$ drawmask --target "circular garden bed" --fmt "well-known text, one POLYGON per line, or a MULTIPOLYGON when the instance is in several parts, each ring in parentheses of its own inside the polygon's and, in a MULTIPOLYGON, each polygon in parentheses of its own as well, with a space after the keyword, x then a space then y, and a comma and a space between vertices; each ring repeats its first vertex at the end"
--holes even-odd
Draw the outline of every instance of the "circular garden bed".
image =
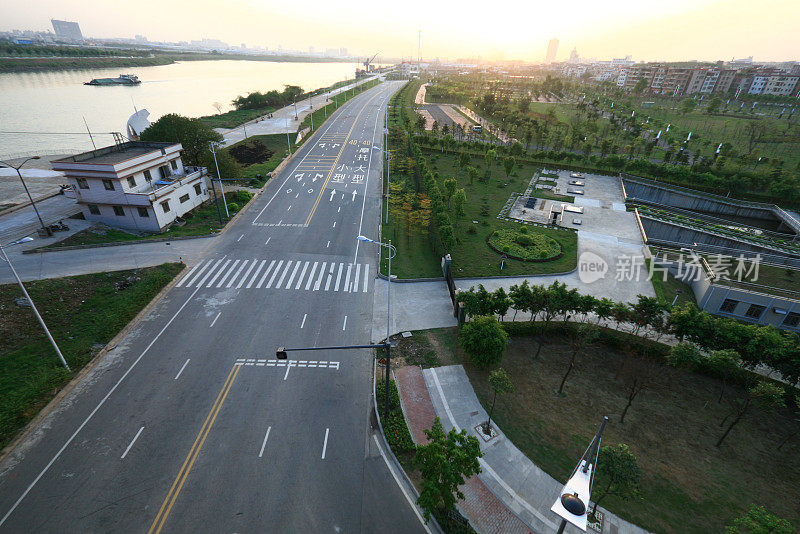
POLYGON ((527 227, 522 227, 496 230, 487 237, 487 244, 491 249, 500 254, 504 254, 510 258, 531 262, 541 262, 553 260, 562 256, 563 247, 557 240, 531 230, 527 227))

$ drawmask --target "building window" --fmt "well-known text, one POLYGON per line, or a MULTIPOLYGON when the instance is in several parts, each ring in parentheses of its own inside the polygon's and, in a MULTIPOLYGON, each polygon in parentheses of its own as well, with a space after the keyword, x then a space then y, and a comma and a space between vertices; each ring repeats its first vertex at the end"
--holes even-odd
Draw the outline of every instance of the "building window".
POLYGON ((789 312, 783 322, 783 326, 792 327, 797 328, 800 323, 800 313, 794 312, 789 312))
POLYGON ((168 213, 170 210, 169 202, 168 200, 161 203, 161 206, 164 213, 168 213))
POLYGON ((76 180, 77 184, 80 189, 89 189, 89 185, 87 180, 84 178, 76 178, 76 180))
POLYGON ((124 216, 125 214, 124 210, 122 206, 113 206, 113 210, 115 215, 118 216, 124 216))
POLYGON ((115 190, 114 182, 111 180, 107 179, 103 179, 103 184, 105 189, 111 191, 115 190))
POLYGON ((180 203, 184 203, 188 201, 189 199, 189 194, 185 194, 179 198, 180 203))
POLYGON ((162 179, 166 179, 170 177, 171 173, 168 166, 160 166, 159 169, 160 176, 162 179))
POLYGON ((144 176, 144 177, 147 182, 151 182, 152 180, 152 176, 150 170, 146 170, 143 172, 144 176))
POLYGON ((147 208, 139 207, 137 208, 139 216, 145 218, 149 217, 149 212, 147 208))
POLYGON ((177 171, 178 167, 177 162, 177 160, 172 160, 170 163, 171 167, 173 171, 177 171))
POLYGON ((131 176, 126 179, 130 188, 136 187, 136 182, 134 177, 132 176, 131 176))
POLYGON ((755 304, 751 304, 749 308, 746 313, 746 316, 755 319, 759 319, 766 308, 765 306, 755 304))
POLYGON ((98 206, 94 204, 88 204, 87 206, 89 210, 90 214, 96 215, 100 215, 100 211, 98 206))
POLYGON ((196 195, 201 195, 202 193, 201 186, 199 183, 194 185, 194 188, 196 195))
POLYGON ((731 299, 725 299, 720 308, 720 311, 726 313, 733 313, 735 309, 739 302, 735 300, 731 299))

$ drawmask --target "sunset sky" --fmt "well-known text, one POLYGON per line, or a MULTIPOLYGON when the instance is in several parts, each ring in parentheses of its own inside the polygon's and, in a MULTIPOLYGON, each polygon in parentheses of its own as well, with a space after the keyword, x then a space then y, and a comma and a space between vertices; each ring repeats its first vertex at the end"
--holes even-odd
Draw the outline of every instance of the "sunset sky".
POLYGON ((443 1, 405 0, 401 2, 334 2, 318 0, 295 2, 260 0, 138 0, 134 2, 110 2, 106 0, 29 0, 25 2, 3 2, 0 6, 0 30, 21 29, 50 30, 50 17, 77 21, 87 37, 131 37, 140 33, 152 40, 171 41, 216 38, 232 44, 303 49, 348 48, 351 53, 376 53, 393 57, 417 55, 417 30, 422 30, 422 58, 459 58, 480 56, 489 59, 543 60, 548 39, 556 36, 560 41, 558 59, 566 59, 574 46, 582 57, 605 59, 631 54, 635 60, 728 59, 753 55, 756 60, 800 60, 800 41, 796 34, 800 13, 800 0, 631 0, 515 1, 496 3, 475 0, 443 1))

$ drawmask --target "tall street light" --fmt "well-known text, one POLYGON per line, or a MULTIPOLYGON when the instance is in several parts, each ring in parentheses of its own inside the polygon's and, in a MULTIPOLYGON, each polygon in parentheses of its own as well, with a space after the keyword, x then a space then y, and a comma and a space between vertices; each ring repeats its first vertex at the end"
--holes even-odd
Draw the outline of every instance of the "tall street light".
POLYGON ((24 160, 23 162, 16 166, 0 160, 0 167, 4 166, 13 169, 17 172, 19 178, 32 205, 42 228, 46 236, 52 235, 52 233, 44 224, 39 212, 23 178, 20 171, 24 164, 31 160, 36 160, 40 159, 40 156, 33 156, 24 160))
MULTIPOLYGON (((3 259, 9 266, 14 276, 22 291, 24 296, 30 304, 34 313, 45 332, 47 337, 52 345, 61 362, 67 370, 71 372, 71 370, 59 348, 52 336, 48 328, 21 280, 13 266, 2 244, 0 244, 0 252, 2 252, 3 259)), ((32 241, 32 237, 26 237, 17 241, 10 243, 7 246, 15 245, 32 241)))
MULTIPOLYGON (((217 144, 213 142, 209 144, 214 160, 217 173, 217 178, 220 182, 220 187, 227 218, 230 217, 224 193, 224 188, 221 177, 215 151, 217 144)), ((213 176, 212 178, 212 188, 213 186, 213 176)), ((219 212, 219 205, 218 210, 219 212)))
MULTIPOLYGON (((386 345, 386 361, 385 384, 385 405, 388 407, 389 401, 390 365, 390 357, 391 309, 390 305, 391 299, 391 260, 396 254, 396 248, 391 245, 391 239, 386 244, 360 235, 356 237, 359 241, 373 243, 388 249, 388 270, 387 293, 387 322, 386 345)), ((386 414, 388 417, 388 409, 386 414)))

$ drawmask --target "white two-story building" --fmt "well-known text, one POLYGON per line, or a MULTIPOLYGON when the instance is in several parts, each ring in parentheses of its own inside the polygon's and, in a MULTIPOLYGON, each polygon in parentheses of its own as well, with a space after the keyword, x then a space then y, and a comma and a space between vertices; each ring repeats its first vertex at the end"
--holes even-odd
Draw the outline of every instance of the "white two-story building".
POLYGON ((160 232, 167 228, 178 218, 209 199, 205 178, 206 168, 184 166, 181 158, 182 144, 160 143, 132 141, 52 161, 52 168, 64 173, 76 194, 77 200, 86 219, 103 223, 109 226, 144 232, 160 232))

